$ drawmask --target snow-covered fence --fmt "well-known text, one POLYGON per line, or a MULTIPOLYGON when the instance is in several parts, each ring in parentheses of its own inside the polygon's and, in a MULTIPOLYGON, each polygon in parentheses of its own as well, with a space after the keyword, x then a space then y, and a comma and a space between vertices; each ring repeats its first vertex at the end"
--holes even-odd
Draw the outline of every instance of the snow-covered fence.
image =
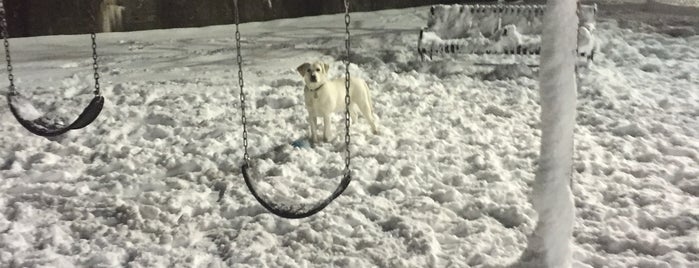
MULTIPOLYGON (((430 57, 434 54, 445 53, 537 55, 541 52, 541 45, 542 21, 546 9, 545 5, 435 5, 430 8, 427 26, 420 31, 418 43, 418 51, 423 60, 426 55, 430 57)), ((578 50, 581 56, 591 59, 595 48, 593 35, 597 5, 578 5, 577 14, 580 20, 578 33, 579 37, 578 50)))

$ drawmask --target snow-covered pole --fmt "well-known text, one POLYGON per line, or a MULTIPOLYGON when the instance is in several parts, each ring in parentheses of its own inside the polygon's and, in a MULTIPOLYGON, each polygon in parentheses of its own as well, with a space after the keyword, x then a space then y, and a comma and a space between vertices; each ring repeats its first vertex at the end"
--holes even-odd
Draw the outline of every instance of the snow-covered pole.
POLYGON ((539 164, 534 185, 532 202, 539 218, 534 233, 530 236, 527 249, 523 257, 523 261, 533 261, 536 267, 567 268, 572 266, 572 234, 575 215, 573 198, 571 189, 573 148, 574 148, 573 136, 576 117, 576 76, 575 72, 578 18, 576 14, 576 0, 548 0, 542 35, 542 47, 540 59, 540 78, 541 118, 542 133, 539 164))

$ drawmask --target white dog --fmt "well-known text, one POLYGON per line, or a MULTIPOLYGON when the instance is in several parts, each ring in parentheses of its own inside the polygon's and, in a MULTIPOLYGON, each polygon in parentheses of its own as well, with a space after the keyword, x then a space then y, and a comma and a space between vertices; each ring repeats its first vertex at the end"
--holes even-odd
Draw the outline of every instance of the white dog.
MULTIPOLYGON (((312 63, 305 63, 299 66, 297 70, 304 79, 305 84, 304 91, 304 96, 306 108, 308 112, 308 120, 310 125, 311 141, 318 142, 317 128, 318 130, 317 118, 322 116, 324 130, 323 135, 323 139, 327 142, 331 140, 331 115, 336 112, 345 110, 345 98, 346 94, 345 83, 345 78, 331 79, 327 77, 329 68, 328 64, 321 62, 316 62, 312 63)), ((352 122, 356 122, 357 116, 357 108, 361 111, 362 115, 367 119, 372 128, 374 134, 378 134, 378 130, 371 103, 371 98, 367 84, 363 79, 350 77, 350 111, 352 122)))
POLYGON ((579 18, 578 39, 578 52, 580 56, 585 57, 589 61, 594 59, 594 54, 599 48, 594 33, 596 28, 595 17, 597 10, 597 4, 589 5, 582 5, 578 2, 577 14, 579 18))
POLYGON ((587 22, 581 25, 578 29, 578 45, 577 50, 580 56, 585 57, 589 61, 594 60, 594 56, 595 52, 598 48, 598 45, 595 38, 594 34, 595 28, 595 24, 587 22))

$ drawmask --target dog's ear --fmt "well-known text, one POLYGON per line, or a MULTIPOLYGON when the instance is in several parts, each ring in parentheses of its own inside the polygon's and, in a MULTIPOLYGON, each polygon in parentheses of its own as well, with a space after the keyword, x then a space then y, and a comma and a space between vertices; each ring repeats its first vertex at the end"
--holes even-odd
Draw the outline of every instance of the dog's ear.
POLYGON ((324 71, 326 73, 328 73, 330 66, 329 68, 329 64, 325 63, 323 63, 324 71))
POLYGON ((298 73, 302 76, 305 76, 306 72, 310 65, 309 63, 304 63, 297 67, 297 69, 298 73))

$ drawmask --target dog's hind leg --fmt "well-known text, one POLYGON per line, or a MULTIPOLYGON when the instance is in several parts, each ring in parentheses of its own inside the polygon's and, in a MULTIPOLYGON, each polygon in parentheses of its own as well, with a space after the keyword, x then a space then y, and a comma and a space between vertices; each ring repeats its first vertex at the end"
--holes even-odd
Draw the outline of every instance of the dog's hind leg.
POLYGON ((359 109, 355 103, 351 103, 350 106, 349 112, 350 110, 351 123, 356 123, 358 118, 358 109, 359 109))
POLYGON ((373 113, 370 112, 368 116, 366 116, 366 117, 370 124, 372 128, 372 133, 375 134, 379 134, 378 126, 376 122, 376 119, 373 113))
POLYGON ((366 82, 364 82, 364 85, 366 89, 364 96, 364 101, 357 102, 358 105, 363 115, 367 120, 372 128, 373 135, 374 134, 378 134, 379 132, 378 127, 376 123, 376 118, 373 112, 372 102, 371 95, 369 91, 369 88, 366 82), (358 104, 362 104, 361 106, 358 104))
POLYGON ((378 134, 378 127, 375 121, 375 117, 373 113, 370 101, 370 97, 366 96, 366 99, 363 101, 357 102, 357 105, 360 110, 362 114, 367 120, 372 128, 372 132, 375 134, 378 134))

